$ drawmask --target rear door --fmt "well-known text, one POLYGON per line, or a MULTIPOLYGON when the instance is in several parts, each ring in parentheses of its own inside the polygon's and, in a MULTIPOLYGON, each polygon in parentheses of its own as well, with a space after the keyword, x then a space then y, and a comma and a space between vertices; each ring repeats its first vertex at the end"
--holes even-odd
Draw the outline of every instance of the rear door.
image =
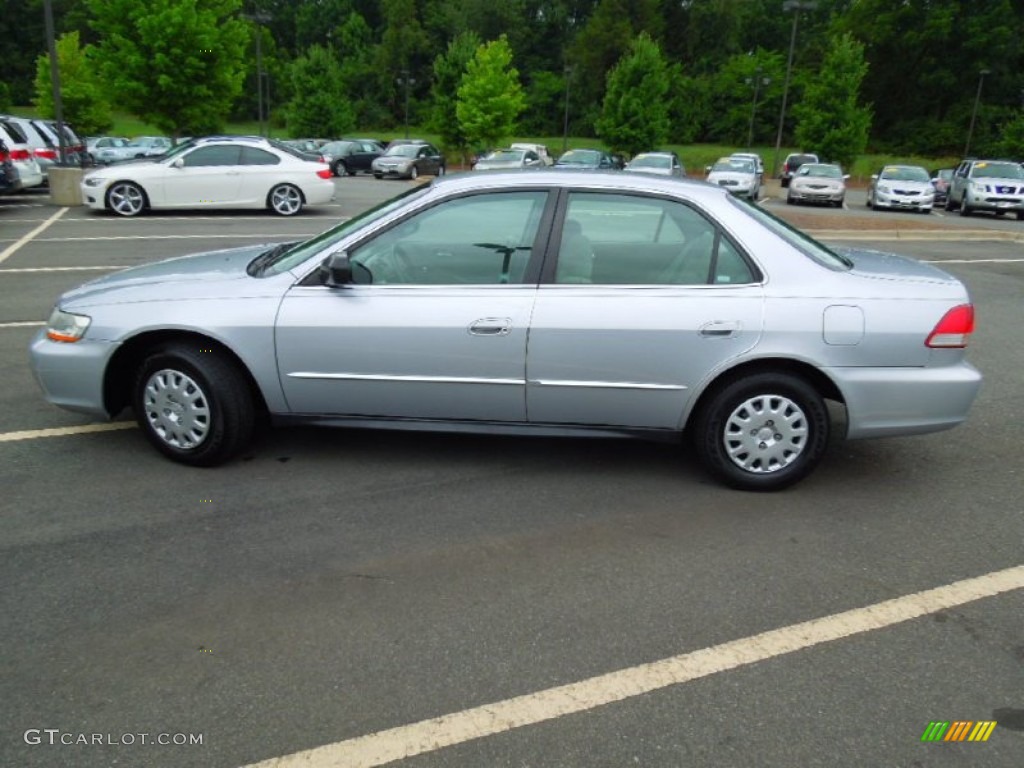
POLYGON ((709 374, 756 345, 762 332, 763 292, 758 273, 735 243, 707 216, 682 201, 638 194, 577 191, 566 193, 552 240, 559 243, 557 264, 545 265, 530 330, 527 364, 527 409, 530 422, 674 429, 680 426, 682 413, 692 393, 709 374))

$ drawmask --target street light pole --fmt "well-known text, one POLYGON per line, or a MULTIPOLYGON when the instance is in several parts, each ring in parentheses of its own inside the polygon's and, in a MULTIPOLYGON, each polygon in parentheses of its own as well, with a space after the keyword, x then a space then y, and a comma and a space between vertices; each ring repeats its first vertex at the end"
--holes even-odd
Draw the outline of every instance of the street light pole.
POLYGON ((415 84, 415 79, 409 77, 409 69, 401 70, 403 77, 396 78, 396 83, 400 85, 404 85, 404 110, 405 138, 409 139, 409 93, 410 85, 415 84))
POLYGON ((793 11, 793 20, 784 87, 772 168, 777 169, 778 161, 781 145, 792 65, 794 54, 799 12, 803 10, 814 10, 817 6, 816 0, 786 0, 782 7, 783 12, 793 11))
POLYGON ((51 0, 44 0, 44 17, 50 65, 51 81, 54 105, 54 114, 57 125, 59 161, 60 165, 64 165, 66 161, 66 141, 64 133, 64 123, 60 79, 54 32, 54 25, 51 0))
POLYGON ((986 69, 980 69, 979 76, 978 85, 974 102, 964 153, 964 157, 968 157, 974 130, 977 113, 979 106, 984 78, 991 72, 986 69))
POLYGON ((751 115, 747 140, 747 148, 749 151, 752 147, 754 125, 758 98, 760 86, 770 84, 771 78, 762 78, 762 66, 757 66, 753 80, 749 78, 745 81, 749 84, 753 81, 753 95, 751 115))
POLYGON ((269 14, 263 11, 256 11, 250 14, 242 14, 243 17, 256 23, 256 59, 257 67, 256 76, 258 96, 258 130, 261 137, 266 135, 264 124, 264 76, 262 60, 262 48, 261 44, 262 34, 262 25, 272 19, 269 14))
POLYGON ((563 132, 563 145, 562 152, 565 153, 568 148, 567 142, 569 122, 569 99, 570 79, 572 72, 572 67, 566 65, 564 69, 565 81, 565 94, 564 109, 563 132))

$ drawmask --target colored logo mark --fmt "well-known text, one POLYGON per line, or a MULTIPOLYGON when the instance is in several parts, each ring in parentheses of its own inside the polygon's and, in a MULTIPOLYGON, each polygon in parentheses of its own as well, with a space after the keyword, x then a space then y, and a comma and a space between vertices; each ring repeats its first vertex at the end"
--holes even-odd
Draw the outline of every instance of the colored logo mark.
POLYGON ((995 721, 931 721, 921 737, 921 742, 961 742, 965 741, 980 742, 987 741, 998 723, 995 721))

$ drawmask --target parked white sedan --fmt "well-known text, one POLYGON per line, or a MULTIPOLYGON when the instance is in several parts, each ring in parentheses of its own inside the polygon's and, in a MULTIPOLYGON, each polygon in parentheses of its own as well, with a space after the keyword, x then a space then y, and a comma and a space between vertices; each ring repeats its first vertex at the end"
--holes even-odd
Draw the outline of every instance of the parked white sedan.
POLYGON ((162 157, 120 164, 90 172, 84 176, 81 186, 84 203, 96 210, 107 210, 122 216, 135 216, 147 209, 230 208, 267 209, 284 216, 296 215, 306 205, 326 204, 336 195, 330 168, 323 164, 303 160, 263 138, 225 137, 197 139, 179 145, 162 157))

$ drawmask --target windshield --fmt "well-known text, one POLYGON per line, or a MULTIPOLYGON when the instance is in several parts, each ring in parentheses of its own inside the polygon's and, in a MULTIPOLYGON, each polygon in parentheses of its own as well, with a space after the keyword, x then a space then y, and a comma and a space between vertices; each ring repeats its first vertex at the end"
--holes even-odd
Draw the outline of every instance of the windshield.
POLYGON ((712 172, 755 173, 753 161, 736 158, 730 158, 717 161, 712 168, 712 172))
POLYGON ((852 268, 853 264, 846 258, 834 252, 808 235, 779 218, 774 216, 752 201, 740 199, 732 195, 728 195, 729 202, 739 207, 750 216, 758 221, 768 229, 817 263, 834 270, 844 270, 852 268))
POLYGON ((1015 163, 1007 162, 979 162, 974 167, 972 174, 972 178, 991 178, 1014 179, 1024 179, 1024 168, 1015 163))
POLYGON ((630 162, 630 167, 637 168, 641 168, 645 167, 652 168, 669 168, 671 165, 671 159, 665 156, 653 155, 639 155, 630 162))
POLYGON ((599 159, 599 152, 591 150, 571 150, 561 156, 558 161, 558 164, 580 165, 589 165, 596 164, 599 159))
POLYGON ((930 178, 926 170, 922 167, 902 166, 885 167, 880 175, 880 179, 902 181, 910 181, 929 182, 930 178))
POLYGON ((797 175, 804 176, 829 178, 842 179, 842 171, 838 166, 827 164, 807 164, 800 167, 797 175))
POLYGON ((412 144, 404 144, 390 147, 384 153, 385 156, 393 156, 412 158, 416 157, 420 149, 424 145, 412 144))
POLYGON ((260 265, 260 275, 274 275, 296 267, 315 254, 330 247, 363 226, 385 216, 406 203, 408 198, 426 194, 430 186, 413 187, 413 188, 362 213, 326 231, 283 252, 267 263, 260 265))
POLYGON ((520 162, 524 156, 524 152, 521 150, 496 150, 484 158, 485 161, 516 162, 520 162))

